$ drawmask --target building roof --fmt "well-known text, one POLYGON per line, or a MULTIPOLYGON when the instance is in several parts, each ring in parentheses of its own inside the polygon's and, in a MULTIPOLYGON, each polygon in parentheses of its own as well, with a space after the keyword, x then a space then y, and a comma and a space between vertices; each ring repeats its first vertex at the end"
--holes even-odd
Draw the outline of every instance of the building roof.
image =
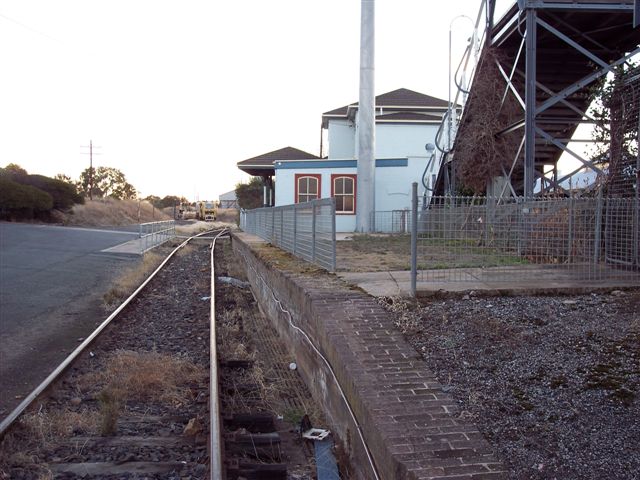
POLYGON ((422 123, 426 123, 430 122, 435 123, 440 123, 442 120, 442 116, 438 115, 425 114, 414 112, 393 112, 395 113, 376 115, 376 119, 377 123, 413 123, 417 122, 422 123))
POLYGON ((291 147, 283 148, 241 161, 237 163, 238 168, 253 176, 268 175, 275 175, 274 162, 286 160, 308 160, 319 159, 320 157, 304 151, 291 147))
MULTIPOLYGON (((402 88, 376 96, 375 103, 377 107, 393 108, 393 110, 445 110, 448 106, 448 102, 444 100, 404 88, 402 88)), ((326 127, 327 118, 344 117, 348 117, 350 110, 356 111, 359 103, 357 102, 323 113, 322 117, 323 121, 323 127, 326 127)))
POLYGON ((219 195, 219 200, 236 200, 236 194, 235 189, 230 191, 219 195))

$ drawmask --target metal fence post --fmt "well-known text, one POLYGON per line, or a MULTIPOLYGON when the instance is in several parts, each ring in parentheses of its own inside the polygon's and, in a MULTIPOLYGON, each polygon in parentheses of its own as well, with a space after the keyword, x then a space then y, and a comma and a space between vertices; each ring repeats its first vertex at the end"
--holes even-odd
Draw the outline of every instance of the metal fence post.
POLYGON ((417 182, 412 182, 412 206, 411 229, 411 296, 416 298, 417 270, 417 212, 418 208, 417 201, 417 182))
POLYGON ((280 238, 281 244, 285 245, 284 244, 284 209, 281 209, 280 212, 280 238))
POLYGON ((275 208, 271 206, 271 243, 277 246, 277 242, 275 238, 275 208))
POLYGON ((315 202, 313 202, 312 209, 312 243, 311 247, 312 249, 312 262, 316 263, 315 262, 316 258, 316 206, 315 202))
POLYGON ((574 219, 575 210, 574 209, 574 199, 572 194, 570 194, 569 201, 569 207, 568 230, 568 239, 567 260, 570 265, 572 263, 573 241, 574 219))
POLYGON ((293 213, 293 252, 294 256, 296 254, 297 238, 297 208, 298 204, 294 204, 293 213))
POLYGON ((336 263, 336 216, 335 201, 335 197, 331 197, 330 212, 332 219, 332 268, 331 272, 335 272, 337 267, 336 263))
POLYGON ((594 254, 593 259, 594 263, 594 267, 598 265, 601 248, 601 239, 602 217, 602 189, 600 189, 598 193, 597 201, 596 206, 596 214, 594 246, 594 254))

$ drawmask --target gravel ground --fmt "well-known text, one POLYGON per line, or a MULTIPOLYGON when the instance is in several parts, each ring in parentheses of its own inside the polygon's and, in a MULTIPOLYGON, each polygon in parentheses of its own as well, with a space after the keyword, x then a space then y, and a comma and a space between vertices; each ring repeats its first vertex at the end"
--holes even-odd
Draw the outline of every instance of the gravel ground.
POLYGON ((512 479, 640 479, 640 305, 640 290, 575 296, 484 297, 467 295, 461 299, 433 300, 416 306, 396 299, 382 298, 381 302, 397 315, 397 323, 449 392, 459 401, 464 415, 471 416, 510 470, 512 479))

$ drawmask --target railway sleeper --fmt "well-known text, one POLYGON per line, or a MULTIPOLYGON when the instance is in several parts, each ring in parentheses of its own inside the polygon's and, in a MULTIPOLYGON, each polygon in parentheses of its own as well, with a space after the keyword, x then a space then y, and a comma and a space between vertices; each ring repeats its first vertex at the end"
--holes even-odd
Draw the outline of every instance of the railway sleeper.
POLYGON ((254 434, 246 434, 245 433, 231 433, 226 436, 226 450, 227 454, 244 456, 253 458, 267 462, 280 462, 282 457, 280 436, 277 432, 254 434))
POLYGON ((238 480, 239 478, 243 478, 247 480, 287 480, 287 465, 281 463, 273 464, 250 463, 231 460, 229 463, 227 470, 227 476, 228 480, 238 480))
POLYGON ((234 359, 230 359, 228 360, 220 361, 219 366, 223 368, 236 369, 247 369, 251 368, 254 364, 254 360, 234 359))
MULTIPOLYGON (((49 469, 55 474, 72 474, 80 477, 91 476, 122 475, 157 475, 161 474, 166 475, 173 473, 178 473, 188 466, 188 462, 159 462, 137 461, 129 462, 94 462, 72 463, 52 463, 48 465, 49 469)), ((207 470, 203 464, 200 469, 203 473, 207 470)))
POLYGON ((266 413, 242 413, 228 416, 223 419, 224 424, 231 430, 243 428, 252 433, 266 433, 275 431, 275 423, 273 415, 266 413))

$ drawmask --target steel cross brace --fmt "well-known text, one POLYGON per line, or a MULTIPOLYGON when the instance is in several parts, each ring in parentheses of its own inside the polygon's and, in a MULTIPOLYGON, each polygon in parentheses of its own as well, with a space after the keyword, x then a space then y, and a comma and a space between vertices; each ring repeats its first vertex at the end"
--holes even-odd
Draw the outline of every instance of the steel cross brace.
POLYGON ((589 84, 611 71, 616 67, 626 62, 627 60, 640 53, 640 46, 612 63, 584 77, 547 100, 540 105, 536 110, 536 115, 542 112, 589 84))
POLYGON ((591 169, 599 174, 603 174, 603 171, 592 162, 583 158, 582 156, 569 149, 567 145, 560 142, 543 130, 540 127, 536 126, 536 132, 542 137, 563 151, 568 153, 581 162, 585 166, 591 169))

